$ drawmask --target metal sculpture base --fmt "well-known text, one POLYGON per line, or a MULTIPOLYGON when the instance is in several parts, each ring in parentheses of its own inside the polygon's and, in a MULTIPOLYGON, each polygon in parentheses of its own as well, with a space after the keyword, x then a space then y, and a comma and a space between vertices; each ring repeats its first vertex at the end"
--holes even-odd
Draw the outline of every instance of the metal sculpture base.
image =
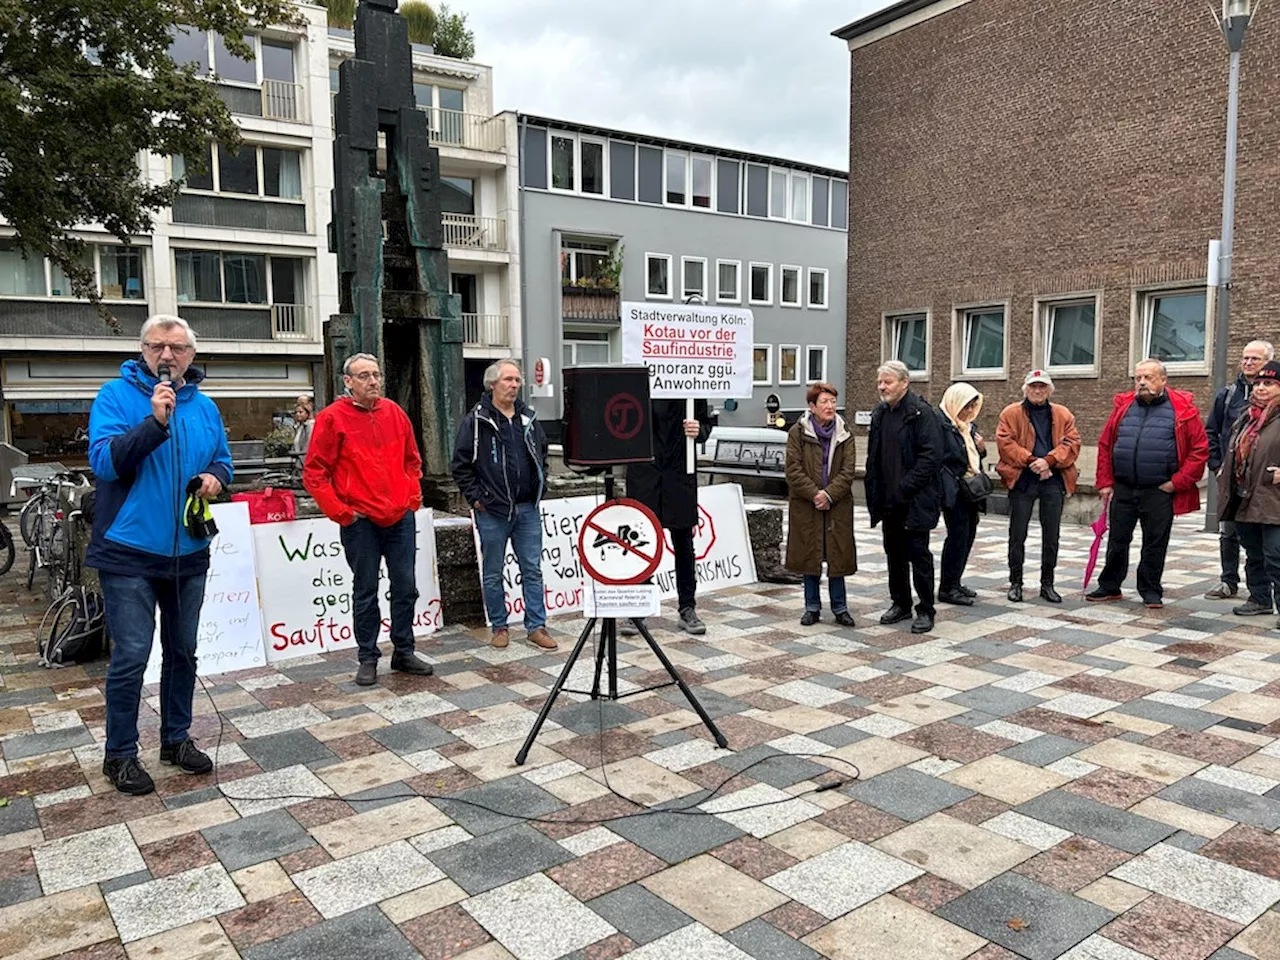
POLYGON ((591 691, 570 689, 566 692, 588 695, 593 700, 607 699, 617 701, 627 697, 675 685, 679 688, 721 748, 727 748, 727 741, 650 633, 642 617, 630 619, 671 678, 669 682, 619 694, 617 672, 617 622, 615 618, 591 618, 587 622, 559 677, 549 693, 533 726, 515 759, 517 765, 523 765, 534 742, 581 653, 597 622, 601 623, 600 641, 596 651, 593 683, 591 691), (601 691, 602 675, 607 664, 607 694, 601 691))

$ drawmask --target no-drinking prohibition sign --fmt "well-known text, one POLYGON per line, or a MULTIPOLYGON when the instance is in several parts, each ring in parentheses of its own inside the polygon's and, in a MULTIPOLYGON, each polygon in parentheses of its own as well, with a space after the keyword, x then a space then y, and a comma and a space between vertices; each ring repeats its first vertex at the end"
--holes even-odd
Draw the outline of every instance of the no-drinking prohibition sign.
POLYGON ((659 520, 651 510, 639 501, 624 498, 606 501, 585 517, 578 539, 579 556, 585 571, 591 579, 599 583, 616 586, 642 583, 654 574, 660 565, 664 546, 664 538, 659 520))

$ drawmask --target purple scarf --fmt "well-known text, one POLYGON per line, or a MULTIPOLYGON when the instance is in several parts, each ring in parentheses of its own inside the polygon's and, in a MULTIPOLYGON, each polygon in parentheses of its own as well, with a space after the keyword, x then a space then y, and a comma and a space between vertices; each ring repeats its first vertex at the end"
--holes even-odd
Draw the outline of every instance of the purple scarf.
POLYGON ((810 418, 810 424, 818 438, 822 451, 822 488, 826 487, 829 481, 830 449, 837 422, 836 418, 832 418, 828 425, 824 428, 816 416, 810 418))

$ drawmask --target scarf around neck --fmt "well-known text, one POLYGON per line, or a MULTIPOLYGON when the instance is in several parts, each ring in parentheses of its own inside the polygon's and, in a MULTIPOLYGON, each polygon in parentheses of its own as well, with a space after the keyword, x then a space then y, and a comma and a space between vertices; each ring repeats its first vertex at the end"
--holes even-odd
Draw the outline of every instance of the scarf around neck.
POLYGON ((822 487, 824 488, 828 485, 830 464, 831 445, 837 425, 837 420, 834 416, 824 428, 816 416, 811 416, 810 424, 818 438, 822 449, 822 487))
POLYGON ((1280 412, 1280 400, 1264 401, 1255 395, 1251 395, 1248 409, 1243 417, 1246 421, 1237 433, 1234 445, 1234 474, 1237 482, 1243 481, 1248 471, 1249 463, 1261 432, 1280 412))

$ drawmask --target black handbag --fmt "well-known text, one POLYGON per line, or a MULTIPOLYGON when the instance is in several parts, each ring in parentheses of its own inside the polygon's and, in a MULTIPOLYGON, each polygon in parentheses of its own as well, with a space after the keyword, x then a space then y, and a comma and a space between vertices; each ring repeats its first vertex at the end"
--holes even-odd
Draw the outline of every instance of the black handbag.
POLYGON ((960 492, 967 502, 973 504, 984 503, 993 490, 993 484, 990 477, 983 472, 978 472, 972 476, 966 477, 957 477, 960 492))

